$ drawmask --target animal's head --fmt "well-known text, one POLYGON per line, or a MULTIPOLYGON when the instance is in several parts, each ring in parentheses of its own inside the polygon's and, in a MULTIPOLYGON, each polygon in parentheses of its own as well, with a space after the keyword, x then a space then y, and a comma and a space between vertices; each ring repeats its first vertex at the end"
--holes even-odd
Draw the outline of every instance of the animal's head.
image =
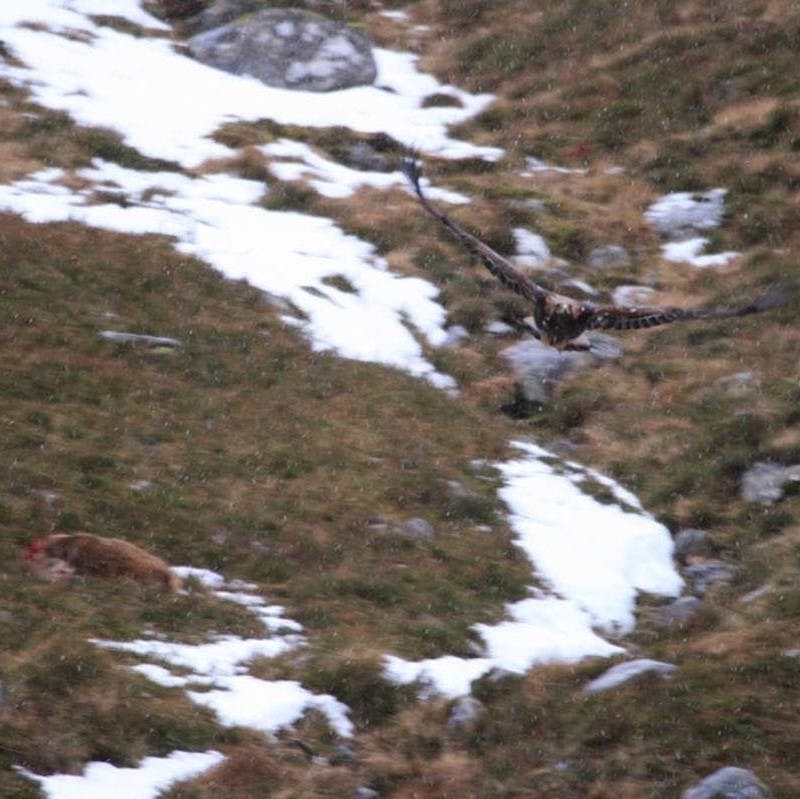
POLYGON ((45 539, 39 538, 30 542, 25 554, 25 559, 30 561, 37 557, 37 556, 45 550, 45 539))

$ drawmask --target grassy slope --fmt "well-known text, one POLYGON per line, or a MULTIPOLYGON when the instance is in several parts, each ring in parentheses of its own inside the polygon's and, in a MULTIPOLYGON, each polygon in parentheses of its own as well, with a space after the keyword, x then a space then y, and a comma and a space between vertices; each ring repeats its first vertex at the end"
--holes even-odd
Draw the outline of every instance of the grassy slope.
MULTIPOLYGON (((738 501, 738 477, 757 460, 800 461, 795 308, 760 318, 626 335, 627 356, 564 383, 557 404, 512 422, 497 411, 514 397, 494 341, 478 339, 458 352, 434 354, 465 386, 459 403, 396 372, 309 353, 251 288, 219 280, 202 265, 175 255, 165 239, 117 236, 68 225, 34 226, 0 217, 4 419, 0 538, 4 590, 0 608, 0 675, 9 697, 0 708, 0 767, 20 762, 36 770, 75 769, 89 757, 129 764, 143 754, 216 745, 232 757, 230 765, 170 794, 177 797, 343 796, 362 783, 395 797, 673 797, 697 776, 726 764, 751 766, 784 799, 800 792, 795 729, 800 700, 799 663, 779 653, 796 644, 800 534, 794 496, 766 511, 738 501), (617 475, 672 527, 706 526, 718 554, 736 565, 735 582, 711 593, 692 628, 667 634, 651 625, 646 608, 632 649, 680 664, 679 677, 587 699, 577 689, 605 663, 544 670, 478 689, 490 712, 464 737, 446 731, 446 704, 409 705, 407 692, 388 689, 378 677, 378 655, 390 650, 414 657, 468 651, 470 623, 498 618, 504 602, 521 596, 529 574, 495 511, 491 484, 469 470, 470 459, 502 457, 508 437, 528 434, 575 443, 577 458, 617 475), (173 599, 99 581, 47 587, 29 580, 18 554, 28 537, 52 529, 83 529, 130 538, 170 558, 256 581, 309 630, 310 657, 263 664, 264 675, 295 676, 352 704, 359 727, 355 766, 310 767, 296 749, 241 731, 220 731, 204 711, 117 668, 120 658, 79 643, 90 636, 135 637, 144 625, 189 637, 214 629, 253 632, 250 616, 200 596, 173 599), (153 352, 103 343, 96 334, 105 327, 175 336, 187 344, 180 352, 153 352), (434 543, 413 542, 371 530, 370 520, 398 521, 425 516, 438 530, 434 543), (742 396, 714 385, 718 376, 758 368, 762 383, 742 396), (769 581, 776 590, 751 606, 738 603, 740 595, 769 581), (476 493, 468 502, 452 498, 445 481, 458 480, 476 493), (153 482, 146 493, 129 489, 140 478, 153 482), (494 537, 474 529, 489 521, 494 537)), ((658 301, 694 303, 743 297, 776 278, 794 281, 796 238, 797 42, 800 19, 789 3, 652 3, 638 10, 612 3, 557 3, 547 14, 530 13, 528 2, 430 2, 410 10, 433 30, 418 46, 441 77, 498 93, 500 100, 462 132, 508 149, 507 160, 491 170, 432 163, 440 182, 476 196, 458 218, 506 250, 514 224, 542 231, 573 272, 604 290, 640 281, 659 289, 658 301), (744 251, 741 265, 705 274, 658 261, 658 240, 642 221, 642 210, 663 189, 728 186, 730 217, 714 244, 744 251), (586 178, 543 177, 533 185, 511 173, 532 154, 592 169, 586 178), (589 248, 612 242, 629 247, 633 265, 595 275, 580 264, 589 248), (542 214, 521 203, 535 196, 552 210, 542 214), (623 177, 605 174, 610 163, 626 167, 623 177)), ((454 319, 474 328, 508 309, 509 299, 477 270, 463 269, 464 256, 399 192, 376 204, 368 191, 346 203, 312 199, 299 186, 278 201, 327 213, 374 241, 397 269, 437 280, 454 319)), ((24 123, 25 98, 9 90, 1 122, 5 180, 43 163, 76 166, 98 152, 127 164, 137 159, 106 134, 72 127, 59 114, 24 123)), ((37 795, 9 770, 0 770, 2 796, 37 795)), ((311 718, 298 733, 324 752, 330 743, 324 728, 311 718)), ((280 133, 267 126, 228 132, 250 144, 280 133)), ((316 134, 322 149, 337 147, 337 139, 316 134)), ((381 38, 395 36, 383 20, 381 38)))

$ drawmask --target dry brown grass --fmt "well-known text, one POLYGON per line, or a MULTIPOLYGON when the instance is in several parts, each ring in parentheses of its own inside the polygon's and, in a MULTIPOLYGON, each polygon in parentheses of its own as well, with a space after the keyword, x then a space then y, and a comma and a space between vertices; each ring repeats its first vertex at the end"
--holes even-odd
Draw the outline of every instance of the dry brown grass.
MULTIPOLYGON (((320 198, 300 182, 266 197, 266 205, 325 213, 370 242, 402 274, 424 276, 438 284, 453 320, 472 323, 470 345, 433 356, 462 383, 458 402, 397 372, 311 353, 250 287, 224 282, 156 236, 136 239, 64 225, 31 226, 0 216, 4 419, 0 439, 7 454, 0 496, 0 555, 6 564, 0 622, 0 677, 10 699, 0 707, 0 794, 34 797, 9 766, 77 770, 90 757, 124 763, 176 748, 220 748, 229 759, 221 767, 170 793, 172 799, 345 796, 365 784, 387 797, 673 797, 717 766, 753 767, 780 799, 798 796, 798 661, 781 653, 795 646, 800 542, 796 494, 772 508, 748 507, 738 497, 739 476, 756 460, 800 461, 797 306, 755 318, 620 334, 627 349, 622 360, 575 373, 557 389, 554 404, 510 420, 497 412, 514 398, 515 386, 498 351, 506 344, 479 334, 483 322, 508 312, 508 295, 403 193, 366 190, 343 202, 320 198), (616 476, 674 531, 685 524, 707 528, 713 552, 736 569, 735 580, 708 593, 702 614, 679 631, 655 629, 645 609, 630 651, 678 663, 679 675, 670 682, 644 681, 592 699, 579 689, 609 663, 547 668, 476 687, 488 712, 471 735, 447 731, 447 702, 414 703, 411 690, 392 689, 380 679, 380 656, 389 650, 413 658, 469 652, 470 624, 500 619, 504 603, 524 595, 531 574, 495 509, 494 487, 469 469, 472 458, 502 459, 507 439, 520 436, 572 444, 575 458, 616 476), (324 757, 332 755, 332 734, 316 718, 276 742, 242 731, 225 731, 184 699, 118 668, 121 658, 74 643, 95 636, 136 638, 144 624, 195 641, 212 628, 254 633, 252 616, 204 597, 171 598, 88 580, 69 586, 32 583, 19 555, 33 534, 78 528, 128 538, 169 557, 255 581, 307 627, 309 651, 253 667, 262 677, 293 678, 351 702, 359 719, 352 765, 312 764, 288 739, 296 733, 324 757), (170 355, 105 344, 96 335, 106 327, 176 336, 186 347, 170 355), (374 523, 398 524, 413 516, 424 516, 437 530, 433 544, 375 530, 374 523), (760 372, 760 385, 736 395, 714 386, 717 379, 746 369, 760 372), (454 503, 445 486, 456 479, 479 496, 469 508, 454 503), (738 598, 767 582, 775 589, 750 605, 738 598), (150 493, 128 490, 138 478, 152 481, 150 493), (489 520, 495 535, 475 530, 489 520)), ((469 193, 472 204, 446 208, 459 222, 508 254, 516 225, 542 232, 567 261, 565 269, 608 295, 619 284, 643 282, 658 289, 653 302, 686 305, 740 301, 775 280, 796 281, 793 254, 799 242, 794 91, 799 75, 790 36, 799 28, 795 3, 558 4, 544 12, 518 0, 498 4, 425 1, 409 10, 432 31, 413 39, 427 65, 445 80, 498 92, 498 103, 462 130, 474 141, 508 147, 505 159, 492 169, 431 159, 426 165, 434 184, 469 193), (729 186, 729 218, 713 244, 745 253, 740 262, 723 270, 697 271, 661 260, 658 239, 641 214, 666 189, 729 186), (583 264, 586 250, 610 242, 627 247, 633 265, 594 273, 583 264), (587 174, 519 176, 526 154, 589 170, 587 174), (544 212, 523 205, 530 198, 544 202, 544 212)), ((98 154, 128 163, 136 156, 106 132, 81 129, 4 88, 9 105, 0 108, 0 181, 46 164, 77 168, 98 154)), ((264 123, 228 126, 221 139, 242 150, 233 163, 204 165, 271 182, 254 144, 294 135, 335 157, 342 143, 370 138, 338 131, 301 131, 264 123)), ((384 42, 404 44, 404 25, 383 25, 384 42)))

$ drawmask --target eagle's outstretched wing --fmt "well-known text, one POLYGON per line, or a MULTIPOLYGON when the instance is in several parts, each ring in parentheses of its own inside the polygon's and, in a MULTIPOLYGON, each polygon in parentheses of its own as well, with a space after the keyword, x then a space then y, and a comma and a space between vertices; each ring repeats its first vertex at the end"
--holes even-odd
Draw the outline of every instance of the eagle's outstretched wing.
POLYGON ((550 291, 527 278, 506 259, 480 240, 464 230, 428 201, 420 186, 421 166, 418 158, 412 154, 402 158, 402 168, 424 209, 444 226, 471 252, 479 257, 487 268, 503 285, 531 302, 534 307, 535 327, 524 323, 523 327, 545 343, 561 349, 586 349, 580 336, 586 330, 608 329, 621 330, 647 328, 686 320, 739 317, 761 312, 786 304, 789 292, 785 287, 773 286, 757 299, 739 307, 727 308, 703 308, 612 306, 584 302, 550 291))
POLYGON ((741 306, 729 308, 691 308, 669 307, 656 308, 625 306, 596 306, 587 323, 587 329, 610 329, 621 330, 647 328, 686 320, 740 317, 772 309, 784 305, 787 299, 786 291, 774 285, 757 299, 741 306))
POLYGON ((518 270, 505 258, 474 236, 465 231, 440 210, 431 204, 425 196, 420 186, 421 168, 419 160, 411 154, 403 158, 401 165, 404 172, 424 209, 446 227, 470 252, 479 257, 490 272, 499 279, 503 285, 532 302, 538 302, 552 293, 530 280, 518 270))

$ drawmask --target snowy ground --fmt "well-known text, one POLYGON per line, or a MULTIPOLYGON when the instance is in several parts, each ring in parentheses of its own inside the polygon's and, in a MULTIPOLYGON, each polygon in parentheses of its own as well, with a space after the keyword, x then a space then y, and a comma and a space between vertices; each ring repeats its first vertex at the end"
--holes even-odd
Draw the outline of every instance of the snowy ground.
POLYGON ((505 483, 499 494, 508 507, 517 542, 534 565, 536 574, 548 588, 507 607, 510 619, 495 625, 474 625, 485 644, 485 656, 476 658, 445 657, 414 662, 388 655, 386 662, 387 677, 401 684, 420 680, 432 692, 453 696, 469 693, 471 681, 494 668, 521 673, 535 664, 554 661, 573 662, 590 655, 607 656, 625 651, 603 639, 595 629, 617 634, 629 632, 634 626, 633 611, 638 591, 675 597, 683 584, 672 563, 672 540, 668 530, 643 510, 637 498, 609 478, 572 462, 562 462, 535 444, 515 442, 523 454, 517 459, 497 464, 505 483), (615 500, 603 504, 580 487, 593 482, 608 490, 615 500))
MULTIPOLYGON (((401 142, 439 156, 498 158, 502 151, 450 139, 446 128, 484 109, 492 97, 469 94, 417 71, 415 55, 375 49, 379 72, 376 85, 320 94, 269 88, 255 80, 217 71, 176 52, 168 39, 130 35, 91 21, 91 13, 116 14, 148 28, 163 29, 163 25, 142 11, 134 0, 5 0, 0 6, 0 39, 22 66, 0 61, 0 75, 29 91, 42 106, 67 112, 79 123, 111 128, 142 154, 192 168, 209 159, 231 157, 236 152, 210 138, 226 121, 267 119, 310 127, 345 126, 361 132, 385 132, 401 142), (460 107, 422 108, 424 97, 447 92, 461 103, 460 107)), ((91 184, 82 192, 70 192, 62 185, 67 175, 50 170, 1 189, 0 207, 39 223, 72 219, 94 226, 135 233, 159 232, 175 237, 178 249, 202 258, 231 279, 245 278, 258 287, 289 300, 298 310, 298 316, 286 320, 303 330, 315 348, 403 369, 444 388, 453 388, 453 379, 438 373, 424 357, 421 341, 434 346, 443 343, 445 311, 435 300, 439 291, 426 281, 395 276, 370 245, 345 233, 330 220, 293 213, 269 212, 255 205, 268 188, 257 182, 222 176, 191 178, 178 172, 143 173, 100 162, 80 175, 91 184), (91 187, 111 185, 125 205, 91 205, 91 187), (343 291, 321 281, 335 275, 344 275, 355 290, 343 291)), ((313 187, 327 196, 346 196, 362 185, 386 188, 404 183, 400 173, 359 172, 331 162, 301 143, 282 140, 262 148, 274 161, 271 169, 281 180, 311 174, 313 187)), ((435 189, 432 195, 449 202, 466 202, 463 196, 435 189)))
POLYGON ((738 252, 731 251, 709 254, 702 254, 710 239, 697 234, 721 226, 724 216, 725 189, 715 188, 703 193, 675 192, 663 196, 646 210, 645 217, 667 240, 662 246, 663 257, 668 261, 688 263, 699 268, 726 265, 739 256, 738 252))
MULTIPOLYGON (((235 154, 211 136, 225 121, 265 119, 312 127, 343 125, 362 132, 386 132, 399 141, 440 156, 498 158, 500 151, 450 139, 446 128, 482 110, 492 98, 444 86, 416 69, 415 56, 376 49, 379 76, 376 85, 319 95, 267 88, 258 82, 213 70, 175 52, 160 23, 142 11, 135 0, 4 0, 0 5, 0 39, 15 60, 0 60, 0 75, 29 91, 41 106, 65 111, 79 123, 112 128, 142 154, 175 163, 174 171, 138 172, 99 160, 76 175, 52 168, 0 188, 0 207, 38 223, 73 219, 89 226, 138 234, 158 232, 174 238, 176 249, 204 260, 229 278, 241 278, 290 302, 295 311, 284 319, 304 332, 313 347, 399 368, 447 389, 454 385, 425 359, 422 346, 443 343, 445 312, 429 282, 393 275, 369 244, 346 234, 331 220, 295 213, 268 211, 257 205, 268 185, 222 174, 192 178, 180 170, 235 154), (133 36, 92 21, 90 14, 119 14, 157 35, 133 36), (425 96, 445 92, 460 100, 461 107, 422 107, 425 96), (355 291, 341 291, 323 280, 334 275, 344 276, 355 291)), ((531 559, 546 589, 508 607, 507 621, 476 627, 485 642, 485 655, 471 659, 448 657, 414 663, 388 656, 387 673, 400 682, 427 680, 431 690, 454 696, 468 692, 471 681, 494 666, 520 672, 539 662, 617 653, 621 648, 603 639, 596 630, 621 633, 631 629, 637 591, 676 595, 682 583, 672 566, 670 536, 617 484, 576 464, 563 464, 532 444, 519 444, 521 456, 498 466, 505 483, 501 491, 520 545, 531 559), (602 505, 580 489, 589 481, 605 485, 617 502, 602 505)), ((213 710, 223 725, 245 725, 271 734, 312 708, 324 714, 339 736, 353 733, 346 707, 330 696, 312 694, 295 681, 262 681, 247 672, 252 657, 273 657, 305 644, 300 626, 264 601, 254 586, 231 583, 208 571, 188 570, 220 598, 247 606, 264 623, 264 638, 214 637, 199 646, 148 638, 128 642, 96 641, 98 645, 143 659, 132 668, 148 679, 185 691, 192 700, 213 710)), ((39 782, 50 799, 94 799, 111 795, 110 785, 126 784, 130 799, 149 799, 171 782, 195 775, 221 761, 219 753, 174 753, 166 758, 146 758, 138 769, 117 769, 107 764, 89 763, 83 776, 29 776, 39 782)), ((283 140, 262 147, 276 181, 305 177, 318 193, 344 198, 362 185, 384 190, 402 183, 399 173, 362 172, 333 163, 304 144, 283 140)), ((431 195, 450 203, 466 202, 466 197, 432 188, 431 195)), ((540 162, 529 162, 532 172, 544 168, 540 162)))
POLYGON ((271 658, 306 645, 301 624, 283 616, 284 608, 267 604, 252 584, 235 582, 227 584, 223 576, 209 570, 178 566, 174 570, 181 578, 198 580, 218 598, 240 604, 255 614, 264 624, 267 636, 247 639, 231 635, 214 635, 208 643, 188 644, 149 638, 126 642, 95 640, 97 646, 159 661, 161 664, 143 663, 131 668, 151 680, 167 687, 184 687, 192 700, 213 710, 224 726, 245 726, 270 734, 297 721, 307 710, 314 709, 325 715, 332 729, 341 736, 348 737, 354 732, 346 707, 332 696, 312 694, 295 681, 271 681, 258 679, 247 673, 247 663, 254 658, 271 658))
POLYGON ((89 762, 82 775, 61 775, 41 776, 23 769, 18 769, 19 773, 38 783, 48 799, 108 799, 113 796, 122 799, 152 799, 176 782, 192 779, 218 764, 224 759, 220 753, 213 751, 202 753, 176 750, 166 757, 147 757, 135 768, 120 768, 105 762, 89 762))

